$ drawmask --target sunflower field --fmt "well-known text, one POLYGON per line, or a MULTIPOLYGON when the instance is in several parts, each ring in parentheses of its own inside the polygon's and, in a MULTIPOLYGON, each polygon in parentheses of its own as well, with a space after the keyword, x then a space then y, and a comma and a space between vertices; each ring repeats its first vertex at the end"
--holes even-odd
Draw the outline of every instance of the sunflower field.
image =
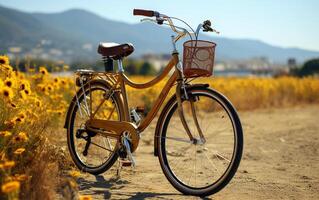
MULTIPOLYGON (((49 170, 54 170, 55 166, 49 167, 49 166, 57 163, 56 150, 52 148, 47 140, 48 136, 45 134, 49 127, 53 127, 58 126, 63 117, 68 105, 67 101, 72 94, 63 91, 70 91, 71 79, 52 78, 44 67, 40 67, 38 72, 23 73, 16 71, 9 65, 9 59, 5 56, 0 56, 0 182, 1 188, 0 199, 16 199, 19 197, 34 197, 39 190, 43 190, 43 193, 49 195, 49 190, 47 186, 52 183, 44 183, 47 181, 51 182, 52 178, 45 177, 49 170), (31 189, 35 187, 40 189, 38 190, 31 189)), ((47 198, 44 194, 43 198, 47 198)), ((56 174, 52 173, 53 177, 56 174)))
MULTIPOLYGON (((31 199, 35 198, 54 199, 54 194, 61 188, 76 188, 76 182, 72 179, 56 178, 65 176, 78 177, 78 172, 71 171, 73 166, 65 161, 69 160, 67 150, 53 144, 57 136, 56 132, 61 130, 59 137, 66 137, 62 126, 69 103, 75 92, 74 77, 59 77, 49 74, 46 68, 41 66, 36 70, 31 70, 24 73, 14 70, 10 65, 8 57, 0 55, 0 199, 31 199)), ((292 106, 307 104, 319 104, 319 79, 314 77, 300 78, 291 77, 269 78, 217 78, 213 77, 193 80, 193 82, 204 83, 209 83, 211 87, 227 96, 239 111, 273 107, 292 106)), ((165 80, 147 90, 135 90, 131 88, 127 89, 129 97, 134 97, 129 105, 150 107, 159 94, 165 83, 165 80)), ((136 76, 131 79, 136 82, 145 82, 153 78, 136 76)), ((173 95, 174 90, 169 94, 173 95)))

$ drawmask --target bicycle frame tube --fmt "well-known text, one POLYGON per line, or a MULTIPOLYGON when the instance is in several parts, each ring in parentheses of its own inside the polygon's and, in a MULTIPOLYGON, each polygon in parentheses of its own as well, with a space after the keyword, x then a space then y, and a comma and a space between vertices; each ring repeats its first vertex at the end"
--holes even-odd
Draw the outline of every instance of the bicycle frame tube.
MULTIPOLYGON (((134 88, 139 89, 143 89, 148 88, 156 84, 165 78, 166 76, 171 70, 174 66, 176 67, 177 63, 179 62, 178 53, 173 53, 171 59, 161 74, 150 81, 149 82, 140 84, 141 83, 135 83, 130 80, 125 74, 120 72, 120 81, 123 98, 124 107, 125 113, 125 117, 127 121, 130 121, 130 114, 129 112, 127 96, 125 86, 128 85, 134 88)), ((178 78, 179 77, 181 77, 180 72, 175 68, 175 70, 167 82, 156 100, 147 116, 143 119, 141 123, 138 127, 138 131, 141 132, 149 125, 154 118, 158 112, 161 106, 168 94, 170 90, 173 86, 178 78)))

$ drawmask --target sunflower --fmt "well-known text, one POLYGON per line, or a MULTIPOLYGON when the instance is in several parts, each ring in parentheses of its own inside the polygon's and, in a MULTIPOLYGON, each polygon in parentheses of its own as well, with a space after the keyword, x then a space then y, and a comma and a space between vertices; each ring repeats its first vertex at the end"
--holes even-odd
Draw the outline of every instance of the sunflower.
POLYGON ((21 112, 18 114, 18 118, 25 119, 26 117, 26 116, 25 112, 21 112))
POLYGON ((31 90, 28 88, 27 88, 23 90, 26 95, 30 95, 31 94, 31 90))
POLYGON ((60 81, 60 80, 57 76, 55 79, 54 77, 54 82, 57 83, 61 82, 60 81))
POLYGON ((11 120, 14 120, 15 122, 22 123, 25 121, 25 118, 15 117, 11 120))
POLYGON ((28 140, 29 139, 26 133, 24 132, 20 132, 18 135, 13 138, 13 142, 17 143, 18 142, 23 142, 28 140))
POLYGON ((53 92, 53 86, 52 85, 48 85, 47 88, 47 90, 51 92, 52 90, 53 92))
POLYGON ((43 66, 42 65, 39 69, 39 72, 43 75, 48 75, 48 73, 47 69, 43 66))
POLYGON ((3 55, 1 56, 0 54, 0 65, 9 65, 9 60, 8 56, 3 55))
POLYGON ((16 191, 20 189, 20 182, 16 181, 11 181, 9 182, 8 182, 2 185, 1 188, 2 192, 5 193, 11 193, 16 191))
POLYGON ((13 134, 11 132, 7 131, 0 131, 0 136, 7 137, 11 136, 13 134))
POLYGON ((13 108, 17 108, 17 104, 16 104, 12 102, 10 102, 10 106, 13 108))
POLYGON ((21 90, 30 89, 30 85, 28 81, 24 80, 22 82, 21 80, 20 87, 19 87, 21 90))
POLYGON ((4 122, 4 126, 5 125, 7 129, 9 129, 13 128, 16 124, 16 123, 15 119, 10 119, 12 120, 7 120, 4 122))
POLYGON ((15 83, 13 79, 11 78, 6 78, 4 82, 5 86, 10 87, 8 88, 13 88, 15 85, 15 83))
POLYGON ((5 86, 1 89, 0 93, 4 98, 11 101, 11 100, 14 96, 14 94, 11 88, 7 86, 5 86))
POLYGON ((35 105, 40 108, 42 106, 42 102, 38 99, 35 100, 35 105))
POLYGON ((45 85, 41 83, 42 84, 38 84, 37 87, 40 91, 45 92, 45 85))
POLYGON ((25 148, 19 148, 15 150, 14 153, 14 154, 19 155, 21 155, 25 150, 25 148))
POLYGON ((3 169, 10 169, 15 166, 15 162, 13 161, 7 161, 3 163, 2 166, 3 169))

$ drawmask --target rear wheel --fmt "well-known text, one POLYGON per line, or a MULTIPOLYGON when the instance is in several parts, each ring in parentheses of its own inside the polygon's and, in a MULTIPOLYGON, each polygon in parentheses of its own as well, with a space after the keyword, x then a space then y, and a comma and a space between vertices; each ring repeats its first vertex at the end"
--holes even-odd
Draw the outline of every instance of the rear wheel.
POLYGON ((164 115, 163 124, 160 129, 157 141, 158 147, 158 156, 163 171, 168 180, 176 189, 185 194, 200 196, 206 196, 217 192, 227 185, 235 173, 239 165, 242 153, 243 143, 242 127, 238 116, 235 110, 229 101, 222 95, 213 90, 202 88, 204 89, 194 89, 189 92, 189 100, 183 100, 183 108, 186 121, 195 140, 191 141, 182 125, 178 112, 178 106, 177 101, 170 101, 167 111, 164 115), (192 102, 203 137, 201 137, 198 130, 194 119, 190 100, 192 102))
POLYGON ((74 162, 80 170, 93 174, 99 174, 104 172, 110 168, 118 158, 119 141, 116 138, 108 137, 104 135, 86 130, 85 123, 89 119, 90 113, 94 113, 96 111, 94 118, 99 119, 120 121, 124 117, 120 115, 123 112, 119 97, 115 93, 108 98, 109 88, 104 82, 93 82, 90 86, 80 90, 77 96, 78 101, 75 101, 72 105, 70 117, 68 121, 67 135, 69 151, 74 162))

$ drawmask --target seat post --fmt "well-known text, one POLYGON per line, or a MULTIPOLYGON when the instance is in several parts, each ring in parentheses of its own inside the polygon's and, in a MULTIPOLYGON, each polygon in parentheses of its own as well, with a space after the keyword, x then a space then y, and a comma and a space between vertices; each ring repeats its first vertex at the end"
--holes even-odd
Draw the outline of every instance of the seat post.
POLYGON ((103 59, 105 68, 106 73, 107 72, 112 72, 113 70, 113 59, 112 59, 108 57, 103 59))
POLYGON ((118 59, 118 68, 119 72, 124 72, 124 69, 122 63, 122 59, 118 59))

